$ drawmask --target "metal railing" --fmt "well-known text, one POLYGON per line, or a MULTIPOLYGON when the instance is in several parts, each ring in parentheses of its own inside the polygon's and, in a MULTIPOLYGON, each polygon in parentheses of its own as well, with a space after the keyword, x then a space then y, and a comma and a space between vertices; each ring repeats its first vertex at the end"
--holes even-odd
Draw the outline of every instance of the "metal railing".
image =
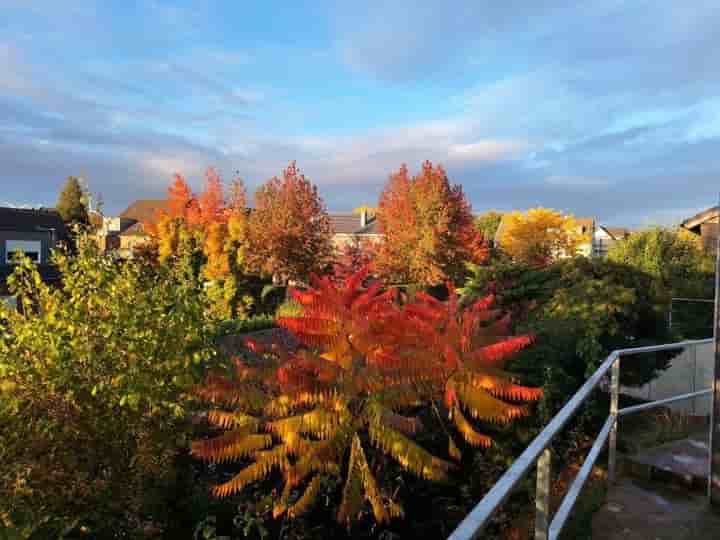
POLYGON ((465 518, 447 540, 477 540, 494 514, 533 465, 537 462, 535 540, 554 540, 558 538, 598 457, 609 440, 608 463, 608 483, 614 483, 616 475, 618 417, 658 407, 674 402, 712 394, 711 388, 621 409, 618 407, 620 388, 620 359, 625 356, 695 347, 712 343, 714 339, 704 339, 661 345, 617 350, 611 353, 516 460, 479 503, 465 518), (611 371, 610 392, 610 410, 606 421, 599 433, 582 466, 568 490, 552 520, 550 515, 551 443, 603 379, 611 371))

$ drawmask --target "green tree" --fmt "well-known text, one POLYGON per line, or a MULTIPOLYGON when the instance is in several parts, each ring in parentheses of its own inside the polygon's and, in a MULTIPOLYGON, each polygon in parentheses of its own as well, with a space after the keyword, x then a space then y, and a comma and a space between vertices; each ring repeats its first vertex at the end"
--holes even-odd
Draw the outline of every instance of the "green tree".
POLYGON ((59 196, 56 207, 62 218, 67 224, 85 226, 89 225, 89 219, 87 205, 87 198, 77 177, 69 176, 59 196))
POLYGON ((18 266, 8 284, 23 308, 18 312, 3 308, 0 317, 5 323, 0 330, 0 526, 44 523, 42 538, 59 537, 61 531, 85 527, 93 537, 132 536, 148 522, 166 521, 177 480, 175 466, 188 432, 189 389, 203 376, 205 361, 213 355, 212 332, 206 318, 207 305, 202 287, 187 258, 156 267, 146 267, 139 261, 127 261, 120 265, 81 236, 76 256, 56 255, 55 262, 64 277, 60 288, 46 286, 29 260, 18 266))
MULTIPOLYGON (((525 374, 533 384, 542 385, 545 390, 545 411, 551 416, 614 349, 671 341, 662 304, 654 293, 652 276, 630 266, 602 259, 577 258, 560 260, 544 267, 509 263, 506 257, 500 256, 487 265, 476 267, 462 292, 469 297, 490 293, 495 295, 499 308, 512 313, 518 326, 517 331, 534 333, 537 337, 534 348, 522 352, 510 365, 510 369, 525 374)), ((644 355, 643 359, 623 367, 623 384, 642 384, 652 379, 655 374, 667 366, 669 355, 644 355)))
POLYGON ((714 260, 712 255, 704 251, 699 237, 686 230, 656 227, 631 234, 628 238, 611 246, 608 253, 609 260, 628 265, 641 271, 652 277, 656 293, 666 300, 672 295, 707 297, 712 295, 712 275, 714 271, 714 260))
POLYGON ((498 228, 504 214, 494 210, 490 210, 479 215, 475 219, 475 225, 481 232, 485 241, 493 241, 498 228))

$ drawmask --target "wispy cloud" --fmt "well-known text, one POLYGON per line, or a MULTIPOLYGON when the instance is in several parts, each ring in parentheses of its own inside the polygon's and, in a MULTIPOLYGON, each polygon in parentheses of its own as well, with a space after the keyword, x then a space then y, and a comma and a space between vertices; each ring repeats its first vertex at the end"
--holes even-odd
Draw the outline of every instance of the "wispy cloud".
POLYGON ((185 172, 193 183, 211 163, 230 175, 238 171, 252 187, 280 170, 293 158, 318 183, 330 207, 352 208, 358 199, 371 204, 389 174, 405 161, 413 169, 426 159, 443 163, 454 181, 463 183, 476 209, 526 207, 542 204, 622 225, 650 219, 673 220, 679 213, 713 204, 720 167, 720 36, 720 4, 641 0, 635 3, 601 0, 579 4, 567 1, 460 1, 332 3, 304 6, 181 4, 167 0, 116 7, 94 0, 70 3, 0 0, 5 17, 0 47, 0 183, 9 199, 52 203, 64 176, 83 173, 104 196, 112 212, 136 197, 162 194, 172 172, 185 172))

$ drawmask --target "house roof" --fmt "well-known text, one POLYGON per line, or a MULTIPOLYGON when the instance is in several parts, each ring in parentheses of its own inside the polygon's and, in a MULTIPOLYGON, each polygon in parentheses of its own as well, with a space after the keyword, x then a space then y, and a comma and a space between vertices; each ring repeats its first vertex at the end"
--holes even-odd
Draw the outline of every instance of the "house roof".
POLYGON ((25 232, 34 232, 43 231, 49 229, 54 229, 56 234, 56 239, 63 239, 67 237, 67 231, 64 223, 59 213, 54 209, 45 208, 35 209, 28 209, 4 207, 0 207, 0 229, 25 232))
POLYGON ((168 200, 162 199, 141 199, 134 202, 117 217, 127 219, 131 219, 138 222, 150 222, 155 220, 157 215, 158 211, 167 209, 168 200))
POLYGON ((352 234, 361 228, 360 223, 360 216, 352 213, 328 213, 328 217, 330 221, 331 227, 335 234, 352 234))
POLYGON ((381 234, 379 230, 379 224, 374 216, 368 216, 366 224, 363 228, 360 214, 349 213, 328 213, 329 220, 334 234, 343 234, 354 235, 359 234, 376 235, 381 234))
POLYGON ((707 209, 683 221, 680 225, 684 228, 692 230, 704 223, 713 219, 716 219, 720 213, 718 205, 707 209))

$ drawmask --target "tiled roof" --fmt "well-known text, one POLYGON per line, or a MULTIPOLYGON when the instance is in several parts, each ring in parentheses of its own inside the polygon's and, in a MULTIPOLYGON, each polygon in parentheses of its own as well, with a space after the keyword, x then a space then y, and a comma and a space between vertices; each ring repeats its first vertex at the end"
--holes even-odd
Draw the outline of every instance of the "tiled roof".
POLYGON ((369 217, 365 226, 361 227, 361 215, 350 213, 328 213, 332 230, 334 234, 381 234, 379 231, 379 225, 374 216, 369 217))
POLYGON ((716 206, 707 209, 685 220, 681 224, 681 226, 687 229, 693 229, 697 227, 703 223, 717 218, 719 214, 720 207, 716 206))
POLYGON ((59 213, 54 209, 25 209, 4 207, 0 207, 0 229, 27 232, 35 232, 41 230, 54 229, 58 240, 66 238, 67 232, 63 221, 59 213))
POLYGON ((332 230, 335 234, 354 234, 360 227, 360 216, 350 213, 329 213, 328 216, 329 217, 332 230))
POLYGON ((119 216, 120 218, 131 219, 140 222, 151 222, 156 219, 158 211, 167 209, 167 200, 163 199, 141 199, 134 202, 124 211, 119 216))

